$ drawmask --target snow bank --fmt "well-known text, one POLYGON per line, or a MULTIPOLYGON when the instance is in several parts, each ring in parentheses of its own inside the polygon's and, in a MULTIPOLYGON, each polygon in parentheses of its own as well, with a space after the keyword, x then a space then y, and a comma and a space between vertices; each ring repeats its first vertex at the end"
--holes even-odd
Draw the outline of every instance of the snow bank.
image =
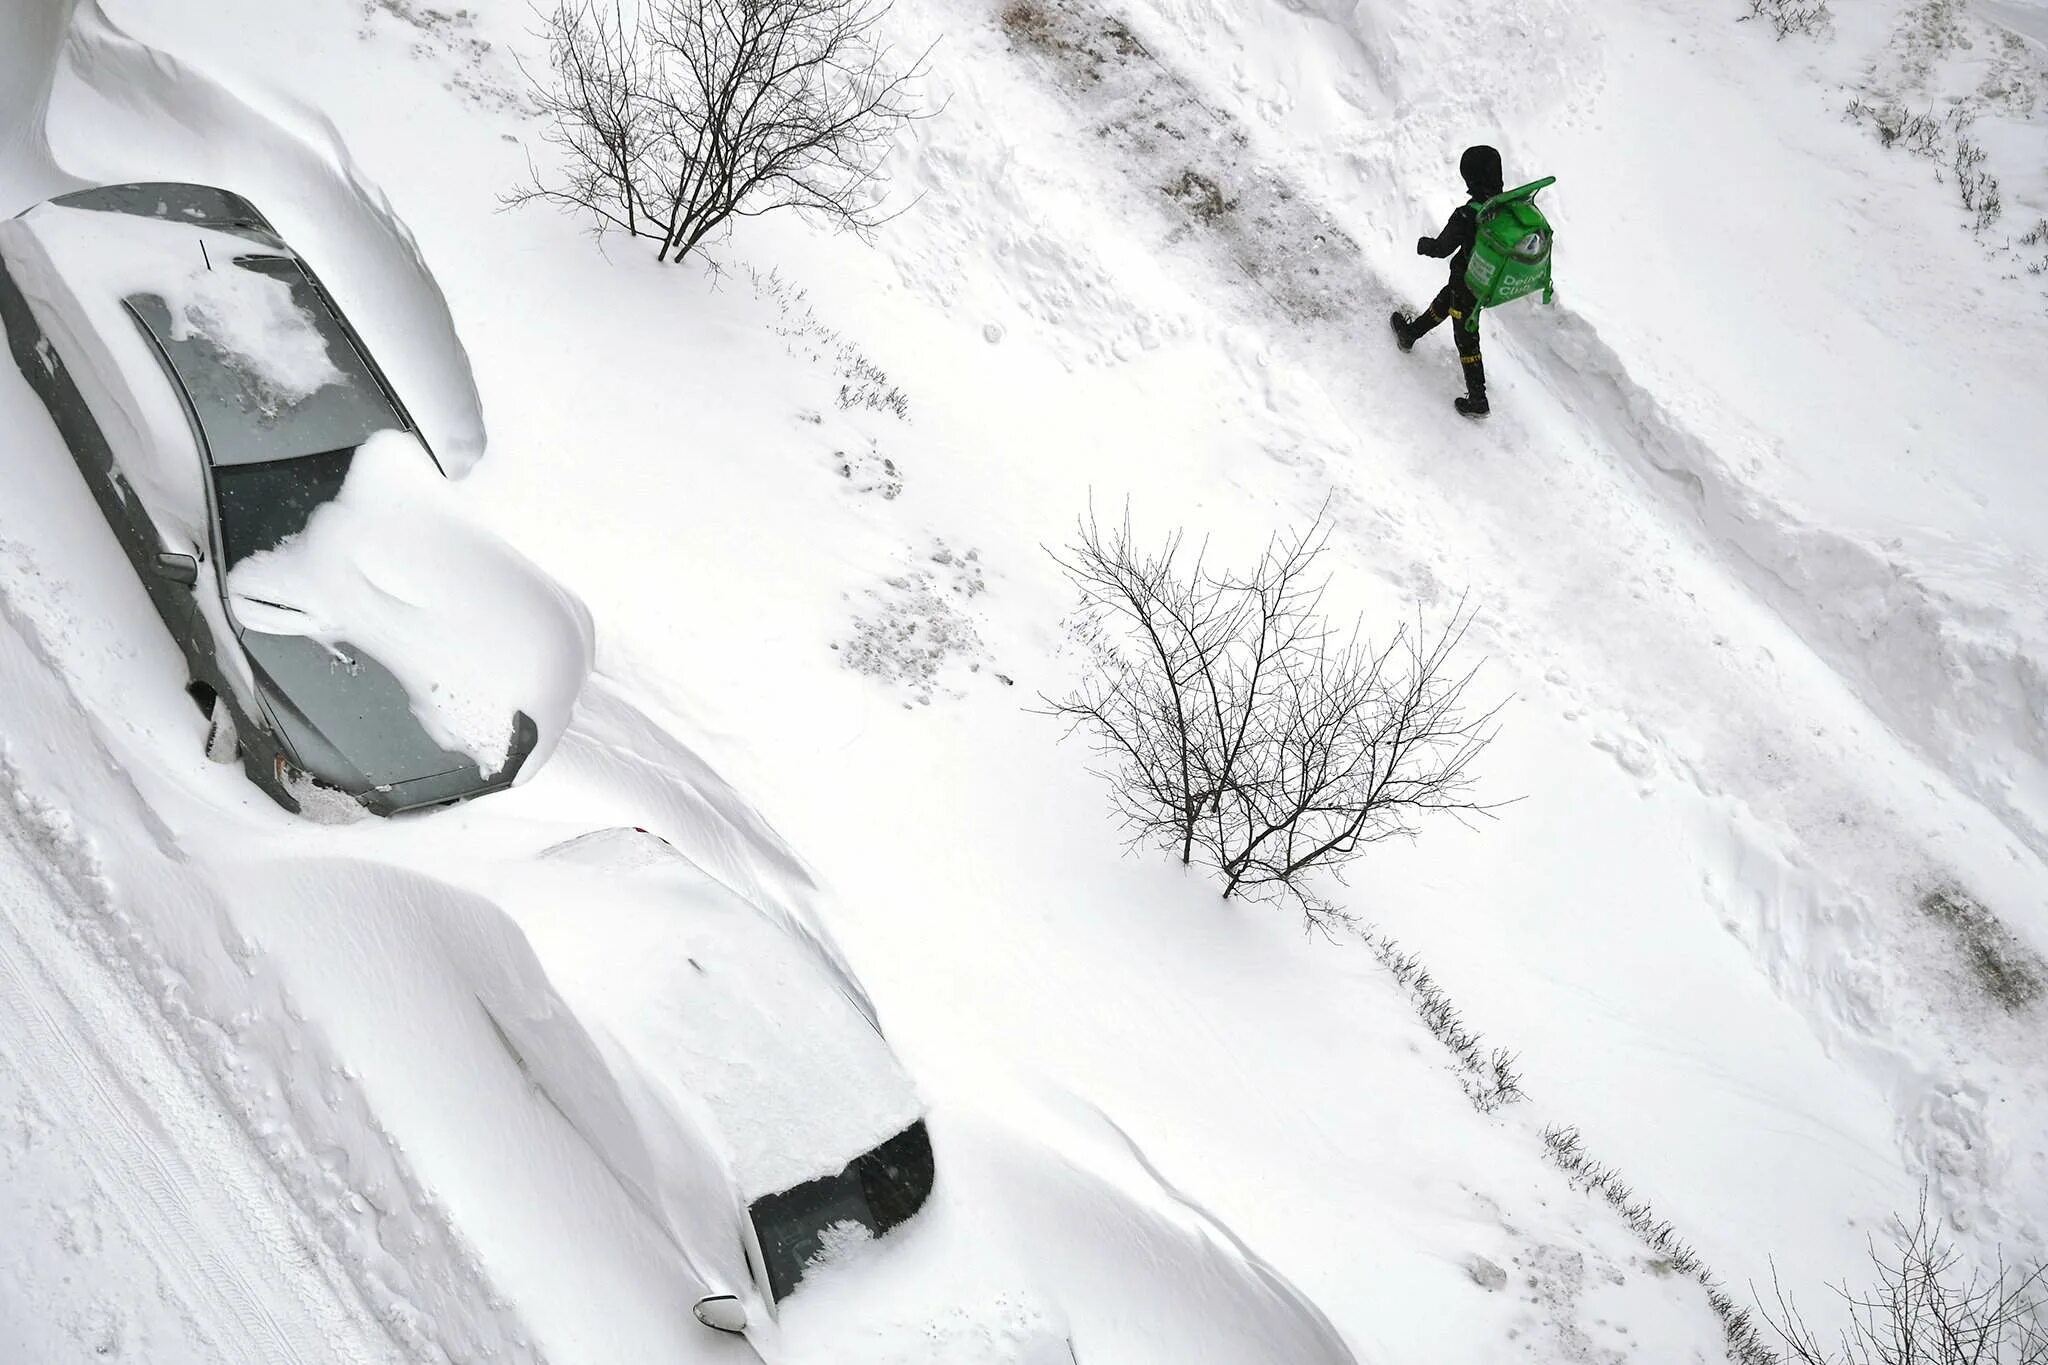
POLYGON ((809 1279, 785 1306, 782 1335, 799 1361, 848 1365, 1066 1365, 1063 1337, 1071 1336, 1075 1359, 1131 1365, 1357 1365, 1357 1357, 1319 1309, 1212 1217, 1168 1187, 1117 1127, 1082 1104, 1062 1102, 1000 1116, 943 1110, 932 1117, 940 1177, 932 1203, 913 1223, 809 1279))
POLYGON ((654 1197, 663 1176, 592 1037, 560 997, 518 927, 491 902, 420 873, 350 858, 290 857, 237 865, 235 918, 273 999, 242 1027, 244 1068, 301 1110, 299 1125, 321 1136, 334 1173, 365 1190, 366 1211, 341 1198, 340 1213, 376 1232, 450 1359, 523 1361, 696 1360, 715 1358, 712 1336, 687 1313, 696 1295, 725 1289, 662 1216, 654 1197), (512 1333, 485 1335, 494 1325, 453 1293, 465 1279, 480 1284, 512 1333))
POLYGON ((375 435, 359 449, 338 497, 316 510, 304 530, 275 549, 248 556, 230 573, 226 586, 235 615, 249 628, 314 638, 334 648, 347 644, 371 654, 400 680, 422 725, 439 744, 472 757, 488 776, 502 769, 508 758, 514 712, 523 711, 535 721, 540 738, 521 775, 537 771, 563 733, 594 654, 592 624, 582 605, 522 556, 457 510, 456 495, 412 436, 394 431, 375 435))
POLYGON ((481 458, 487 440, 471 365, 433 273, 397 209, 353 160, 329 117, 281 91, 231 87, 169 52, 132 36, 95 3, 74 14, 49 103, 47 147, 37 153, 75 179, 102 184, 142 180, 179 180, 222 186, 250 199, 317 271, 396 388, 446 473, 460 478, 481 458))
POLYGON ((171 547, 203 547, 207 542, 202 459, 187 418, 150 345, 122 305, 127 295, 174 290, 195 265, 203 269, 202 247, 224 263, 252 249, 248 240, 188 225, 173 228, 159 221, 45 204, 0 225, 0 256, 44 331, 64 358, 72 379, 93 410, 121 468, 171 547))
POLYGON ((0 216, 9 216, 37 200, 78 187, 60 172, 50 157, 45 128, 49 98, 61 48, 69 26, 71 3, 25 3, 15 0, 6 7, 8 42, 0 47, 0 216))
POLYGON ((948 1186, 941 1152, 942 1180, 929 1206, 913 1222, 876 1241, 854 1241, 811 1272, 782 1309, 770 1357, 794 1365, 1072 1365, 1065 1317, 1046 1294, 1028 1286, 1029 1269, 1005 1261, 1005 1238, 979 1222, 980 1210, 967 1193, 948 1186))

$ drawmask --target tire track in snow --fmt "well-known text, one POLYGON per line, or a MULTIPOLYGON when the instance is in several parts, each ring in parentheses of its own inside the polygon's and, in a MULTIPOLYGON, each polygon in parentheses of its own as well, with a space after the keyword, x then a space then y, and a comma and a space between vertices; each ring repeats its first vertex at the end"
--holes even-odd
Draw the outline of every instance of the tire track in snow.
POLYGON ((269 1174, 193 1076, 194 1062, 106 973, 94 954, 74 888, 48 865, 53 851, 70 839, 66 817, 23 791, 11 760, 0 755, 0 1046, 8 1082, 69 1150, 105 1213, 125 1229, 144 1262, 161 1272, 212 1361, 361 1365, 400 1358, 358 1305, 336 1295, 307 1252, 308 1235, 278 1198, 269 1174))
MULTIPOLYGON (((89 657, 101 641, 77 638, 79 622, 62 605, 34 592, 53 593, 25 547, 9 546, 10 573, 0 577, 0 675, 10 707, 9 721, 69 758, 67 779, 93 783, 92 798, 47 792, 9 756, 0 761, 0 813, 22 832, 58 890, 69 933, 89 950, 161 1042, 167 1072, 208 1095, 230 1140, 214 1132, 209 1141, 260 1162, 266 1174, 237 1195, 274 1263, 300 1265, 302 1280, 320 1280, 350 1309, 325 1346, 287 1355, 265 1346, 237 1359, 253 1361, 543 1362, 515 1310, 492 1288, 480 1260, 415 1176, 353 1079, 327 1058, 325 1045, 262 967, 256 944, 208 939, 198 926, 213 894, 203 882, 179 903, 189 880, 161 866, 154 896, 188 921, 177 950, 234 961, 242 997, 234 1010, 209 1013, 204 992, 167 957, 146 905, 130 905, 66 805, 89 804, 102 821, 124 811, 154 842, 131 852, 148 864, 165 857, 191 862, 126 772, 136 759, 176 774, 180 767, 151 750, 167 736, 138 730, 131 745, 104 731, 99 718, 121 710, 120 673, 89 657)), ((154 1137, 180 1160, 192 1159, 195 1128, 171 1126, 154 1137)), ((144 1167, 123 1172, 151 1194, 173 1195, 183 1186, 144 1167)), ((135 1108, 147 1115, 154 1093, 131 1096, 135 1108)), ((208 794, 195 788, 182 793, 203 804, 208 794)))

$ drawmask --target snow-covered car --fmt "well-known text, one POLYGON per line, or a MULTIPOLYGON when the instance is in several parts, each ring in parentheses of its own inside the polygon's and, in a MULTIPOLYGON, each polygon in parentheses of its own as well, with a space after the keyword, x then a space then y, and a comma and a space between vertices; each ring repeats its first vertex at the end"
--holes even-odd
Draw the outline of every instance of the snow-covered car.
MULTIPOLYGON (((430 599, 387 567, 365 564, 348 612, 310 601, 278 564, 382 443, 387 470, 414 463, 439 482, 439 467, 403 403, 318 277, 247 200, 217 188, 170 183, 113 185, 59 196, 0 225, 0 314, 16 364, 43 403, 185 660, 189 691, 208 718, 208 755, 242 764, 252 781, 289 810, 390 813, 462 800, 509 785, 547 741, 533 715, 487 689, 463 691, 393 641, 444 639, 430 599), (459 692, 467 713, 451 724, 446 697, 459 692)), ((573 657, 589 623, 567 596, 528 584, 521 591, 567 625, 546 628, 570 641, 553 673, 581 682, 573 657)), ((326 546, 327 564, 413 550, 387 526, 376 545, 326 546)), ((441 570, 451 579, 532 580, 530 565, 502 575, 464 565, 441 570)))
MULTIPOLYGON (((872 1007, 831 946, 796 916, 762 907, 720 884, 667 842, 641 829, 600 830, 551 847, 500 898, 519 920, 556 985, 608 1060, 664 1177, 662 1200, 672 1227, 689 1242, 708 1292, 695 1302, 700 1320, 726 1331, 744 1331, 775 1360, 772 1326, 777 1309, 810 1275, 910 1223, 933 1195, 938 1169, 921 1099, 879 1028, 872 1007), (592 868, 602 873, 601 894, 590 896, 592 868)), ((1020 1359, 1067 1362, 1073 1358, 1063 1331, 1020 1359)))

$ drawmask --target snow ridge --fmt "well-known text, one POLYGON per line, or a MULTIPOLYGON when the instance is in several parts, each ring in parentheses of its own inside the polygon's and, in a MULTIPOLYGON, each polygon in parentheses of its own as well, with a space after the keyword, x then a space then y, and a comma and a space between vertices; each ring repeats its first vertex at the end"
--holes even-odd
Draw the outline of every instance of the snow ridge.
MULTIPOLYGON (((319 1036, 265 968, 259 946, 234 932, 194 862, 159 820, 138 819, 155 842, 135 852, 154 891, 147 901, 132 898, 65 798, 43 786, 12 752, 0 754, 0 815, 8 837, 50 872, 52 900, 70 932, 111 975, 184 1074, 204 1083, 245 1146, 280 1188, 273 1207, 289 1211, 290 1223, 276 1229, 274 1253, 318 1276, 376 1327, 402 1359, 430 1363, 486 1358, 539 1362, 513 1309, 502 1301, 446 1213, 421 1187, 351 1076, 331 1060, 319 1036), (207 965, 203 981, 166 956, 170 943, 189 945, 207 965), (185 926, 167 940, 165 919, 185 926)), ((35 631, 36 612, 20 603, 13 582, 0 582, 0 614, 11 628, 0 642, 0 662, 18 706, 51 685, 31 679, 10 652, 26 653, 62 680, 61 655, 35 631)), ((92 713, 67 694, 68 736, 74 752, 102 754, 102 762, 83 769, 99 789, 95 810, 147 812, 141 796, 92 773, 122 766, 80 716, 92 713)), ((167 1152, 203 1151, 205 1144, 189 1137, 166 1144, 167 1152)), ((287 1358, 312 1362, 330 1357, 309 1350, 287 1358)))

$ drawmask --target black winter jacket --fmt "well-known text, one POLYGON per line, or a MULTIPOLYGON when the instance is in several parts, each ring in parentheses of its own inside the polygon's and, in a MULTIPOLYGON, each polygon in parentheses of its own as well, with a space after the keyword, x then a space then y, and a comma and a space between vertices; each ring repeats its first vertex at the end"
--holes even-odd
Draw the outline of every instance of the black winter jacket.
POLYGON ((1417 253, 1434 258, 1451 257, 1450 276, 1453 287, 1462 284, 1476 238, 1476 205, 1500 193, 1503 188, 1503 172, 1499 152, 1491 146, 1476 145, 1464 151, 1460 163, 1460 172, 1470 195, 1468 202, 1454 211, 1437 237, 1419 238, 1417 253))
POLYGON ((1450 276, 1453 283, 1463 281, 1476 237, 1476 205, 1482 200, 1476 195, 1472 200, 1453 211, 1441 232, 1435 238, 1425 237, 1418 240, 1417 253, 1434 258, 1451 257, 1450 276))

